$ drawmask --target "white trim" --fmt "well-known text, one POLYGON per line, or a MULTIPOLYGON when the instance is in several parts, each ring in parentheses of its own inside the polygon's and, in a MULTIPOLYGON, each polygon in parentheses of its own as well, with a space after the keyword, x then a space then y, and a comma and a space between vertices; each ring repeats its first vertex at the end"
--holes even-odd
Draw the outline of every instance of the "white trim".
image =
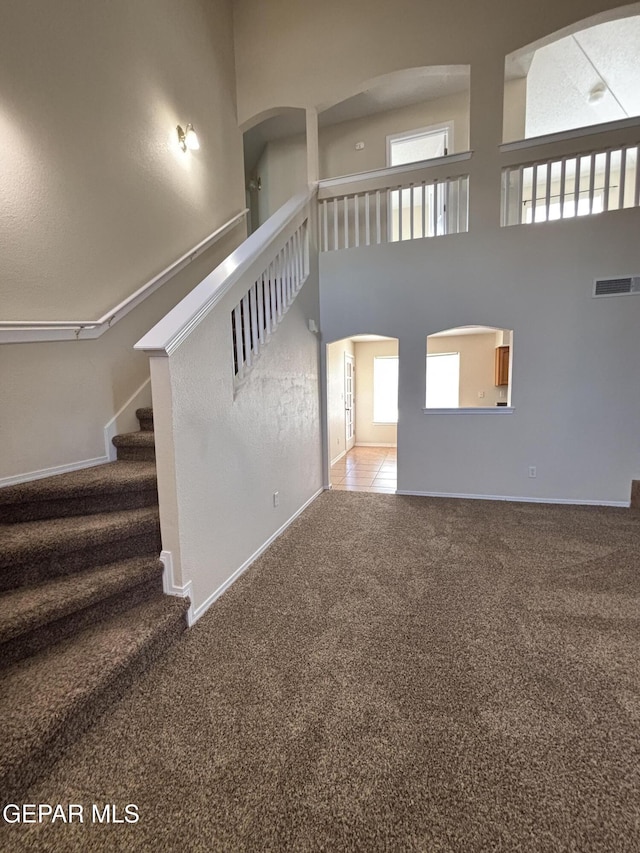
POLYGON ((98 338, 139 304, 172 278, 244 219, 248 211, 247 208, 237 214, 165 269, 97 320, 31 321, 32 320, 0 321, 0 343, 26 343, 43 341, 82 340, 98 338))
POLYGON ((271 536, 238 568, 201 604, 193 611, 192 618, 189 624, 190 626, 196 622, 223 593, 246 571, 257 558, 261 556, 264 552, 291 524, 317 497, 325 491, 325 486, 319 489, 271 536))
POLYGON ((516 407, 510 406, 497 406, 493 407, 470 407, 448 408, 423 408, 423 414, 450 415, 487 414, 491 415, 510 414, 514 413, 516 407))
POLYGON ((445 498, 515 502, 522 503, 531 503, 598 506, 629 508, 630 501, 587 500, 568 498, 542 498, 518 496, 509 496, 474 494, 403 490, 397 489, 396 494, 400 495, 445 498))
MULTIPOLYGON (((356 442, 356 446, 365 447, 397 447, 397 443, 387 442, 389 443, 375 442, 356 442)), ((389 425, 396 426, 395 422, 389 425)))
POLYGON ((38 470, 17 475, 0 478, 0 488, 53 476, 60 474, 104 464, 110 462, 109 457, 105 456, 80 461, 38 470))
POLYGON ((117 459, 117 450, 114 446, 112 440, 116 435, 125 432, 135 431, 136 425, 135 410, 142 407, 148 400, 151 394, 147 392, 150 387, 151 378, 149 376, 142 385, 134 392, 113 417, 104 427, 105 453, 111 462, 117 459))
POLYGON ((170 357, 250 267, 286 233, 296 229, 304 220, 307 207, 316 192, 315 185, 293 197, 254 232, 142 338, 134 345, 134 349, 141 350, 158 357, 170 357))
POLYGON ((470 160, 474 151, 467 151, 419 162, 372 170, 365 172, 340 176, 319 181, 318 187, 320 191, 343 185, 352 183, 356 184, 374 179, 380 179, 394 178, 404 174, 423 170, 427 168, 436 167, 448 164, 470 160))
POLYGON ((330 465, 332 466, 335 464, 342 458, 346 455, 347 452, 348 451, 344 450, 338 454, 335 458, 331 460, 330 465))
MULTIPOLYGON (((425 137, 435 135, 439 132, 446 131, 446 150, 449 151, 454 148, 454 120, 450 119, 445 121, 428 126, 397 133, 386 135, 386 161, 387 167, 391 166, 390 162, 391 156, 391 146, 393 142, 420 137, 425 137)), ((428 158, 431 160, 440 158, 428 158)), ((450 155, 446 154, 443 156, 447 157, 450 155)))
POLYGON ((636 116, 628 118, 600 124, 587 126, 525 139, 502 143, 499 147, 500 153, 506 153, 568 140, 636 127, 640 126, 640 117, 636 116))
POLYGON ((172 551, 162 550, 160 554, 160 559, 164 567, 162 579, 164 594, 182 598, 189 598, 190 605, 187 611, 187 621, 188 627, 191 627, 195 620, 193 617, 193 606, 192 585, 191 580, 182 586, 176 586, 173 569, 172 551))

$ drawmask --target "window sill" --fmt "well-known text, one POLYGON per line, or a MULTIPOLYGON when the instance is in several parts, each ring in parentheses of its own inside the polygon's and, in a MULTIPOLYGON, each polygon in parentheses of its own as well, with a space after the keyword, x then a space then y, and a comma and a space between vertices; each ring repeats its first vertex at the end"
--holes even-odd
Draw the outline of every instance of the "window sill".
POLYGON ((423 408, 423 414, 435 414, 440 415, 444 414, 451 415, 496 415, 511 414, 516 410, 511 406, 496 406, 494 407, 470 407, 448 408, 423 408))

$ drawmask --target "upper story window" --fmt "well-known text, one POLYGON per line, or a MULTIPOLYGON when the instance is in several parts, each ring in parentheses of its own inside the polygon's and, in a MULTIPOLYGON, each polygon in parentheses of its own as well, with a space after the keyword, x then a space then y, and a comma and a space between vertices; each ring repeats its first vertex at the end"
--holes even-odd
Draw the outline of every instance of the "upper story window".
POLYGON ((396 166, 445 156, 453 149, 453 121, 440 124, 390 135, 387 136, 387 166, 396 166))

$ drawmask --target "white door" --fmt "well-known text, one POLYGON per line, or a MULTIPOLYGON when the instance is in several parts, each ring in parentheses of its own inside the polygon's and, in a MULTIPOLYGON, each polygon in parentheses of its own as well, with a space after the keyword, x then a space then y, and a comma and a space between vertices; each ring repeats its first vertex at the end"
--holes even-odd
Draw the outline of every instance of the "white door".
POLYGON ((355 445, 355 368, 353 356, 345 353, 345 389, 344 393, 345 413, 345 448, 347 452, 355 445))

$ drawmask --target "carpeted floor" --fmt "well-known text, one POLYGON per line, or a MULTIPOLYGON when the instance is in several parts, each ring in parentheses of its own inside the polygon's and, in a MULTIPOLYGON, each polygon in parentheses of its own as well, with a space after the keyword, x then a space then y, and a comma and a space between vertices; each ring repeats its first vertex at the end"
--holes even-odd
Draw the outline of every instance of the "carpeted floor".
POLYGON ((324 493, 135 687, 19 802, 84 805, 84 823, 1 826, 0 849, 14 851, 413 851, 569 851, 615 853, 640 850, 640 515, 628 510, 416 498, 349 492, 324 493), (92 822, 91 806, 115 803, 121 821, 127 804, 136 804, 140 821, 109 826, 92 822))

